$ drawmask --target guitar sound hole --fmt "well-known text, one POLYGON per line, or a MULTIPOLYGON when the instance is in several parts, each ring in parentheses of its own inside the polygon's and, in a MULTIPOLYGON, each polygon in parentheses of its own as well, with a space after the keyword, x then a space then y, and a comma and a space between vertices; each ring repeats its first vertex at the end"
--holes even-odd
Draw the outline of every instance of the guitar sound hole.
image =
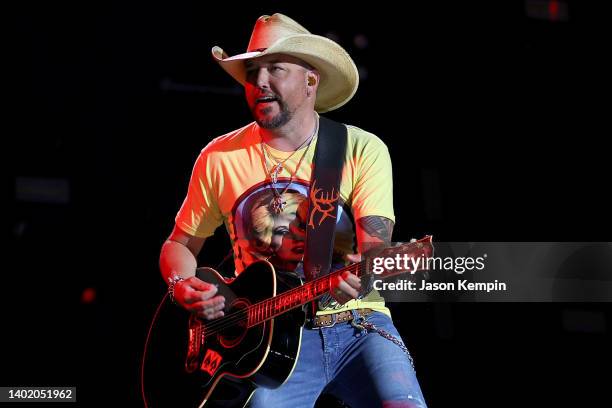
POLYGON ((233 302, 225 313, 227 321, 227 327, 223 328, 218 334, 220 343, 223 347, 230 348, 236 346, 243 339, 247 332, 247 317, 246 313, 236 313, 247 308, 250 305, 246 299, 238 299, 233 302))

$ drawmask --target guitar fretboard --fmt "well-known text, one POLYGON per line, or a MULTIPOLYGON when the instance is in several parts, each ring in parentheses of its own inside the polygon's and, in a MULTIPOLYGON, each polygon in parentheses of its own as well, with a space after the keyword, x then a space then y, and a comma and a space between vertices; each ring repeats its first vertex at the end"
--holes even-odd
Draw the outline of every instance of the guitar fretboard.
MULTIPOLYGON (((252 327, 278 316, 290 310, 314 300, 329 292, 339 276, 347 270, 360 278, 370 272, 367 259, 360 262, 352 264, 344 268, 319 277, 312 281, 273 297, 249 306, 246 310, 247 316, 247 327, 252 327)), ((417 241, 404 244, 394 247, 385 248, 377 257, 389 257, 402 255, 415 258, 433 254, 432 236, 426 236, 417 241)), ((409 272, 413 273, 424 268, 424 264, 420 264, 413 269, 397 269, 389 271, 385 269, 376 275, 380 278, 387 278, 402 273, 409 272)))
POLYGON ((364 260, 320 277, 312 281, 273 297, 252 305, 248 308, 247 312, 248 320, 247 324, 249 328, 255 326, 280 315, 299 306, 306 304, 320 297, 329 292, 337 276, 347 271, 349 271, 359 277, 363 275, 366 266, 364 260))

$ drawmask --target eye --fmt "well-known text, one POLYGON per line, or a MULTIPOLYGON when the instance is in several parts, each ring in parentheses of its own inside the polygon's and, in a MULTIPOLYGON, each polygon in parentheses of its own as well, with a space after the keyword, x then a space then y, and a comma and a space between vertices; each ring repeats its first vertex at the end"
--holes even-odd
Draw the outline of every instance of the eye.
POLYGON ((289 233, 289 229, 287 227, 283 226, 279 227, 278 227, 273 230, 273 235, 282 236, 283 236, 289 233))

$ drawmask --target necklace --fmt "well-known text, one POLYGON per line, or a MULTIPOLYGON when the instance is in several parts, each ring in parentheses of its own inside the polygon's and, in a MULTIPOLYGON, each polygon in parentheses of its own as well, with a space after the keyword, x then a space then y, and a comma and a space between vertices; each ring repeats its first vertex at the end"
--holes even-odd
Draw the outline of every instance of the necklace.
MULTIPOLYGON (((264 156, 268 155, 271 159, 270 161, 273 163, 272 168, 268 173, 270 176, 273 184, 277 183, 279 173, 280 173, 284 166, 285 162, 291 158, 294 154, 304 146, 308 142, 309 144, 315 134, 317 130, 317 125, 315 131, 312 135, 299 145, 290 155, 283 159, 278 158, 271 153, 267 144, 262 142, 262 149, 264 152, 264 156)), ((267 166, 267 160, 265 165, 267 166)), ((268 172, 267 167, 266 172, 268 172)))
POLYGON ((283 200, 283 196, 288 189, 301 166, 303 160, 308 152, 313 139, 317 132, 319 123, 317 118, 317 122, 312 135, 307 139, 295 150, 286 158, 280 161, 269 152, 266 144, 260 138, 260 143, 262 147, 262 151, 264 156, 264 168, 267 174, 269 174, 272 182, 272 189, 274 196, 270 203, 270 207, 275 214, 279 214, 283 212, 286 206, 286 201, 283 200), (306 144, 307 142, 307 146, 299 160, 293 173, 290 173, 290 180, 280 193, 277 189, 276 184, 278 180, 278 175, 281 170, 284 163, 306 144), (276 159, 276 163, 273 163, 271 171, 267 167, 268 155, 272 158, 276 159))

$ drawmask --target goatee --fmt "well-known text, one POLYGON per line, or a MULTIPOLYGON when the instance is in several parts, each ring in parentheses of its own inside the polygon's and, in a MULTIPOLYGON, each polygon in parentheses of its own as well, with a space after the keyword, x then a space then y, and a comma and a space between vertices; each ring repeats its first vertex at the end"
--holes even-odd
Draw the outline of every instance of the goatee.
MULTIPOLYGON (((265 129, 275 129, 283 126, 289 122, 292 116, 289 110, 287 105, 284 101, 277 97, 277 102, 280 108, 280 112, 276 115, 270 118, 266 119, 259 119, 255 113, 255 109, 257 109, 257 105, 252 111, 253 115, 255 118, 257 124, 261 127, 265 129)), ((273 108, 272 107, 265 108, 263 113, 266 114, 273 108)))

